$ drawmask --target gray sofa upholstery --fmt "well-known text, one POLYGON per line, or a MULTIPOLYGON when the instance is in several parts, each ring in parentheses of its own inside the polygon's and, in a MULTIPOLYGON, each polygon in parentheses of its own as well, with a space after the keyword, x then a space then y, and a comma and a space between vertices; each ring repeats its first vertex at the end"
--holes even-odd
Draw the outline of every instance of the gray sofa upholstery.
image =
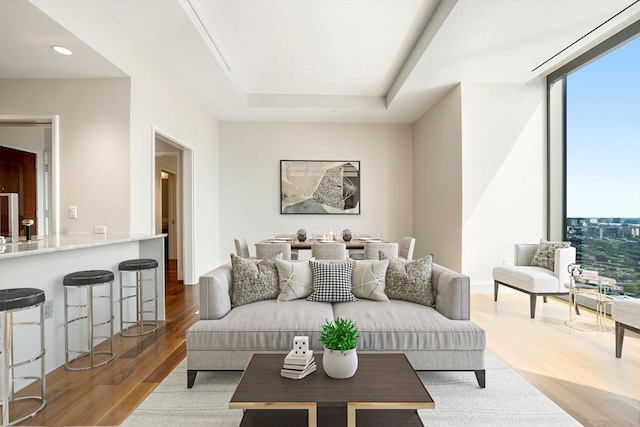
POLYGON ((415 370, 456 371, 474 371, 480 386, 485 387, 485 366, 484 361, 486 344, 485 331, 470 320, 470 286, 468 277, 434 264, 432 278, 435 296, 435 308, 399 300, 380 302, 362 299, 356 302, 334 303, 313 302, 302 299, 284 302, 265 300, 231 308, 232 273, 231 264, 225 264, 200 277, 200 319, 186 331, 188 382, 189 389, 193 386, 198 371, 215 370, 244 370, 254 352, 269 353, 283 353, 289 351, 294 335, 309 335, 310 346, 317 354, 322 352, 319 335, 322 324, 337 317, 349 318, 355 321, 361 333, 358 348, 359 353, 376 352, 404 352, 415 370))

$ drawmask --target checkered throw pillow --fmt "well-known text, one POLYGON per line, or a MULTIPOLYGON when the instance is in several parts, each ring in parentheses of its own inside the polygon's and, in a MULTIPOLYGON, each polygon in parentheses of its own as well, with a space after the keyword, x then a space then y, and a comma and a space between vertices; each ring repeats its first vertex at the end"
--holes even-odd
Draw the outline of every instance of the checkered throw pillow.
POLYGON ((311 267, 313 279, 313 292, 306 300, 320 302, 350 302, 358 300, 351 292, 352 273, 355 265, 355 261, 336 263, 326 263, 314 261, 308 261, 311 267))

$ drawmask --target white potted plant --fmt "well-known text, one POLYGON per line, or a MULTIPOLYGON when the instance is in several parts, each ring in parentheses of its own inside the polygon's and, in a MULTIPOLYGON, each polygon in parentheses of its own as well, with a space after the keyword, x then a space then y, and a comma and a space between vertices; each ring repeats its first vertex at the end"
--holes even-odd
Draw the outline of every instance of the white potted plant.
POLYGON ((324 345, 323 360, 323 367, 326 374, 330 377, 338 379, 343 379, 352 377, 356 372, 358 365, 358 360, 356 351, 359 334, 356 323, 349 319, 336 318, 335 321, 326 321, 321 330, 319 341, 324 345))

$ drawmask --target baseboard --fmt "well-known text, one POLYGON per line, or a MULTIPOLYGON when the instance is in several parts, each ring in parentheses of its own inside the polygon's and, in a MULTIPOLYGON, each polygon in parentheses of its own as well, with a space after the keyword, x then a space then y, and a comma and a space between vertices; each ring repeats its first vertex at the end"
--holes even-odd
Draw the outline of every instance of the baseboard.
MULTIPOLYGON (((494 282, 492 281, 489 282, 485 281, 472 281, 470 287, 470 294, 494 294, 494 282)), ((509 288, 505 286, 501 286, 499 290, 500 294, 507 293, 515 293, 519 291, 509 288)))

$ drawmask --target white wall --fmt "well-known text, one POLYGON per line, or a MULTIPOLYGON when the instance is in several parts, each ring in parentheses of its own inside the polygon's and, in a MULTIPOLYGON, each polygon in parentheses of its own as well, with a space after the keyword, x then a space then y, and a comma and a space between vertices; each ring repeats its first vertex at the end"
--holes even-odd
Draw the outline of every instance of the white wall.
POLYGON ((251 253, 255 254, 255 242, 267 238, 271 229, 284 233, 302 228, 327 234, 331 228, 336 233, 346 228, 363 233, 376 234, 380 228, 386 229, 388 239, 398 241, 401 237, 411 235, 413 226, 412 130, 410 125, 292 123, 254 123, 224 122, 220 125, 220 220, 222 224, 219 243, 222 262, 228 262, 228 253, 235 252, 233 238, 247 237, 251 253), (361 215, 280 215, 280 160, 357 160, 361 162, 361 215))
POLYGON ((483 292, 492 290, 492 268, 505 260, 512 263, 514 244, 520 242, 536 242, 545 235, 546 223, 546 149, 545 86, 541 79, 524 85, 461 84, 450 92, 414 124, 414 194, 415 212, 414 227, 418 248, 434 254, 434 261, 469 275, 473 291, 483 292))
POLYGON ((93 232, 95 225, 105 225, 110 233, 128 233, 130 229, 130 218, 129 107, 130 93, 129 78, 114 79, 16 80, 0 80, 0 114, 13 115, 59 115, 59 153, 60 199, 60 232, 93 232), (68 206, 77 206, 78 219, 69 219, 67 213, 68 206))
POLYGON ((188 161, 193 158, 193 173, 191 179, 186 180, 185 192, 189 206, 185 207, 192 227, 185 230, 185 239, 192 239, 185 248, 184 284, 195 284, 199 276, 215 265, 218 258, 218 121, 144 50, 140 49, 104 9, 95 2, 75 2, 34 0, 32 3, 118 67, 131 78, 130 119, 130 143, 128 157, 132 166, 129 185, 130 227, 132 233, 153 233, 155 229, 154 176, 154 131, 159 132, 184 146, 189 152, 184 157, 188 161))
POLYGON ((413 134, 414 154, 413 158, 414 180, 414 234, 416 238, 416 253, 433 254, 435 262, 457 271, 461 271, 462 261, 462 166, 461 89, 457 85, 413 125, 413 134))
POLYGON ((535 243, 545 236, 546 222, 546 168, 546 122, 544 101, 546 96, 544 81, 540 79, 524 85, 462 84, 462 169, 463 173, 462 250, 462 271, 471 277, 475 287, 492 286, 492 268, 503 263, 504 258, 513 259, 513 243, 535 243))

